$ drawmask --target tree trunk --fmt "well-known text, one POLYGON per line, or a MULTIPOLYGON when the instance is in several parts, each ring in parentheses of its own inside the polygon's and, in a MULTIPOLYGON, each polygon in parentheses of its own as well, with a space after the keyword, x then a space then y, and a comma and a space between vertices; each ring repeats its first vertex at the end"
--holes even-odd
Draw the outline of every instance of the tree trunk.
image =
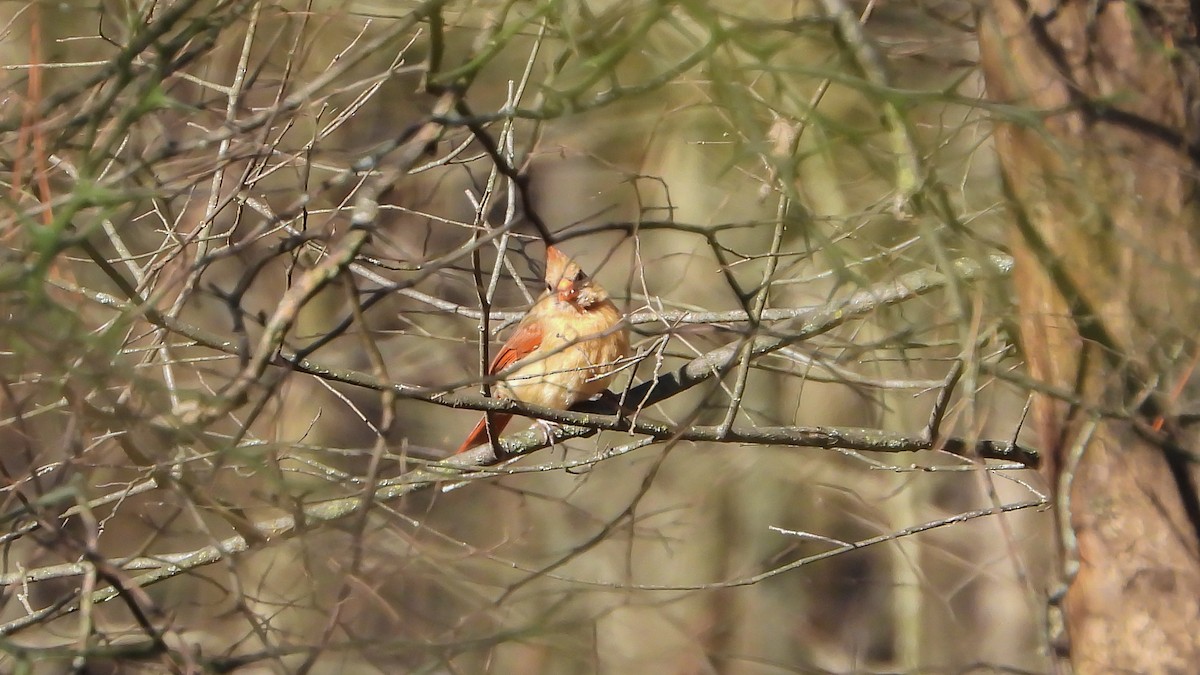
POLYGON ((1195 375, 1200 307, 1200 229, 1195 201, 1200 165, 1200 69, 1195 27, 1188 3, 993 0, 980 24, 981 58, 991 99, 1014 105, 1012 116, 999 113, 995 139, 1012 211, 1021 346, 1032 375, 1047 386, 1034 401, 1033 419, 1047 457, 1045 472, 1055 494, 1066 593, 1060 608, 1066 633, 1054 640, 1076 672, 1193 673, 1200 667, 1200 513, 1196 492, 1198 437, 1194 413, 1200 400, 1200 376, 1195 375))

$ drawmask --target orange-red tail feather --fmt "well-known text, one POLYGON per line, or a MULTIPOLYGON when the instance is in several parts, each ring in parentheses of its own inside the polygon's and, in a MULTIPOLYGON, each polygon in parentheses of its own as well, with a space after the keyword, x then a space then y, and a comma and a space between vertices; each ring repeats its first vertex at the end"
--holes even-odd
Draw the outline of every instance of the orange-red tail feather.
MULTIPOLYGON (((477 424, 468 437, 455 453, 458 454, 466 451, 474 447, 488 442, 487 425, 487 419, 485 415, 477 424)), ((512 419, 512 415, 503 413, 494 413, 492 416, 492 432, 497 438, 512 419)))

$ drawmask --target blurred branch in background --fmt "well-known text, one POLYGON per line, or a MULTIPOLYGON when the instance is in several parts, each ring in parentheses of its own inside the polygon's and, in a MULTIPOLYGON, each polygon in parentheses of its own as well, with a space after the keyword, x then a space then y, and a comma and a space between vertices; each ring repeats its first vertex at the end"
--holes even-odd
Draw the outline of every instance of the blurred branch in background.
POLYGON ((781 3, 444 1, 307 5, 211 0, 164 0, 143 5, 17 5, 7 8, 0 122, 0 174, 8 207, 0 223, 0 434, 2 440, 0 669, 108 670, 326 672, 819 672, 1044 671, 1054 662, 1044 608, 1051 584, 1052 492, 1036 469, 1042 457, 1022 423, 1034 392, 1103 420, 1122 418, 1129 408, 1026 373, 1008 287, 1014 260, 1004 241, 1012 225, 993 158, 990 126, 999 119, 1037 129, 1046 111, 984 100, 970 3, 781 3), (628 317, 636 344, 609 395, 564 412, 493 398, 483 364, 539 291, 545 244, 555 242, 604 283, 628 317), (537 429, 447 460, 474 419, 462 409, 504 411, 560 423, 549 440, 537 429))

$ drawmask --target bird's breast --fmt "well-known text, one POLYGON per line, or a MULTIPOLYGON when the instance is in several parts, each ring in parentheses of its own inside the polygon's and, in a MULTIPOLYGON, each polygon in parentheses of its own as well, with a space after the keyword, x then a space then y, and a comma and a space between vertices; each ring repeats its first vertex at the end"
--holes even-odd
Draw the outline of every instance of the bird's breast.
POLYGON ((541 344, 504 380, 505 393, 519 400, 544 406, 565 409, 604 390, 612 379, 621 359, 629 355, 628 329, 621 325, 621 314, 610 301, 594 308, 581 311, 573 307, 568 311, 556 311, 543 318, 546 324, 541 344))

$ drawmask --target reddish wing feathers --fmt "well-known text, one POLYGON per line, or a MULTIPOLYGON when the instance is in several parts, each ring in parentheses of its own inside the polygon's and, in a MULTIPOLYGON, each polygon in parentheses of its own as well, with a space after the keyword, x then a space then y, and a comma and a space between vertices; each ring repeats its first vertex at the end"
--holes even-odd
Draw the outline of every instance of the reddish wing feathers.
MULTIPOLYGON (((541 323, 530 321, 522 324, 508 339, 494 358, 488 370, 488 375, 496 375, 534 352, 541 344, 543 333, 541 323)), ((486 414, 477 424, 455 454, 461 453, 478 445, 488 442, 486 414)), ((511 420, 512 414, 494 413, 492 417, 492 434, 498 438, 500 434, 511 420)))
POLYGON ((495 375, 534 352, 541 344, 543 331, 540 323, 531 321, 519 326, 515 332, 509 337, 493 360, 489 368, 488 375, 495 375))

